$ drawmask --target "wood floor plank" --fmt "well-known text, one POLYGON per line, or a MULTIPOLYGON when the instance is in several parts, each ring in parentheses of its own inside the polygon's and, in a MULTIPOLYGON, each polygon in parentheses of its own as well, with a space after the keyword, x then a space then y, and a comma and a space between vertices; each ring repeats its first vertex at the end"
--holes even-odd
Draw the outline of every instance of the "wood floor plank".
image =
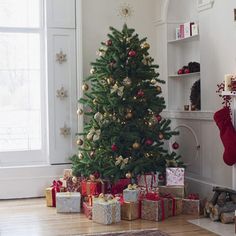
POLYGON ((8 200, 0 201, 0 236, 53 236, 76 235, 83 235, 91 233, 124 231, 143 229, 150 229, 155 228, 167 233, 171 236, 194 236, 198 235, 205 236, 210 236, 217 235, 187 222, 190 219, 194 219, 194 217, 180 215, 180 216, 168 218, 167 220, 160 222, 155 222, 143 220, 127 221, 123 221, 117 224, 107 226, 99 224, 87 219, 83 214, 57 214, 55 208, 50 208, 45 206, 45 199, 41 198, 36 199, 8 200))

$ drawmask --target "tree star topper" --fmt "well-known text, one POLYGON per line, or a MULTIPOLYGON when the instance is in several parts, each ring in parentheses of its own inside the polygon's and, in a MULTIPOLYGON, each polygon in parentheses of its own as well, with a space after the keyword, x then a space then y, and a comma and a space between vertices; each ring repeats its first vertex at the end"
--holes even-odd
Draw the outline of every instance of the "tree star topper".
POLYGON ((119 16, 124 19, 126 20, 126 19, 130 18, 133 14, 134 10, 133 12, 133 9, 130 4, 126 3, 124 3, 120 5, 118 11, 118 16, 119 16))

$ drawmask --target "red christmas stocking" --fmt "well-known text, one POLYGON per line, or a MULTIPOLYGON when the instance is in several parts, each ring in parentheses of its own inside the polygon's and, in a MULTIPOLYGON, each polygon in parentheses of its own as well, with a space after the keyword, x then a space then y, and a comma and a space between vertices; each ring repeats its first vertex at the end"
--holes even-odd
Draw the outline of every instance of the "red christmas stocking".
POLYGON ((230 111, 228 107, 226 107, 218 111, 214 114, 214 119, 220 131, 220 137, 225 148, 223 157, 224 161, 226 164, 231 166, 235 164, 236 162, 236 132, 231 120, 230 111))

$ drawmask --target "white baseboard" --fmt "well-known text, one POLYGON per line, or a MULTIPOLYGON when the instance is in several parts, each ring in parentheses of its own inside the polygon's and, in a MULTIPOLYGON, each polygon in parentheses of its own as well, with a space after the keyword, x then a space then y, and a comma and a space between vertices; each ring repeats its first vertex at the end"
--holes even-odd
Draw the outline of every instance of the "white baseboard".
POLYGON ((70 167, 70 165, 43 165, 41 166, 34 166, 20 167, 4 168, 0 168, 0 189, 1 187, 0 195, 0 199, 10 199, 25 198, 40 197, 44 196, 45 188, 50 186, 53 180, 58 178, 63 175, 63 170, 70 167))

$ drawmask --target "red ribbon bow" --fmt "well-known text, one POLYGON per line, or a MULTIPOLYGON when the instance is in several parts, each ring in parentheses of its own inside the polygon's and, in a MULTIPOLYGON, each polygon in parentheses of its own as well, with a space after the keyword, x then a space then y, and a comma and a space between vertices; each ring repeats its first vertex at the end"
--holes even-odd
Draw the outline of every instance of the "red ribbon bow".
POLYGON ((145 198, 148 200, 157 201, 161 200, 161 198, 157 193, 153 193, 149 192, 150 193, 147 193, 145 198))
POLYGON ((58 181, 54 180, 52 185, 50 186, 53 187, 53 188, 56 192, 60 192, 60 190, 62 187, 63 183, 59 180, 58 181))
POLYGON ((199 200, 199 195, 194 193, 188 195, 188 199, 195 200, 199 200))

